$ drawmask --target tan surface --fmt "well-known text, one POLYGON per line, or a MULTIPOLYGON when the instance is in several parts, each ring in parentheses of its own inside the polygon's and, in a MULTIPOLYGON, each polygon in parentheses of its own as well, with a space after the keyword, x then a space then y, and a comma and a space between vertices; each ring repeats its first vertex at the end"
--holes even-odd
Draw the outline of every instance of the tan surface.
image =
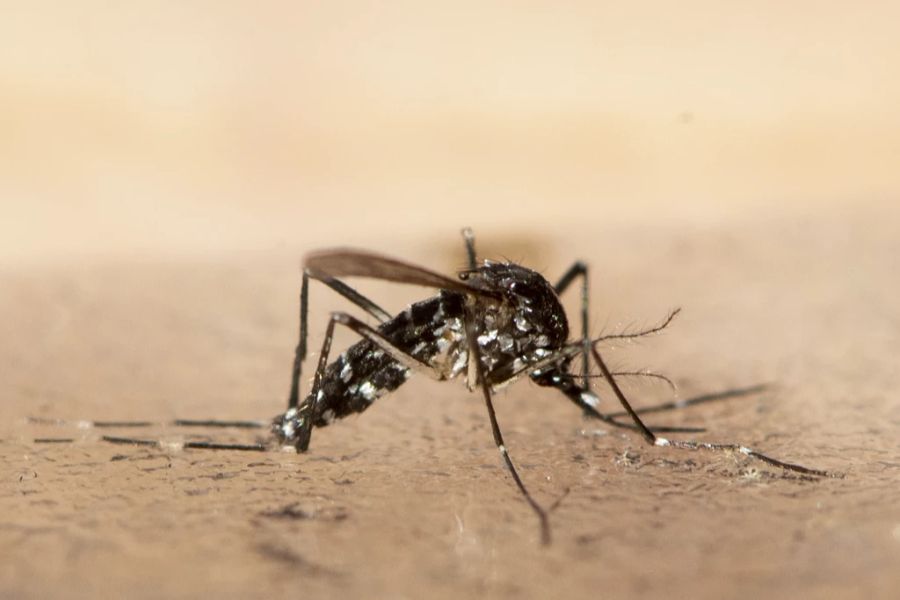
MULTIPOLYGON (((0 509, 0 597, 441 597, 896 598, 900 592, 900 446, 898 265, 900 250, 900 44, 896 3, 725 6, 713 1, 617 10, 591 2, 510 8, 496 1, 436 10, 420 3, 206 4, 32 2, 4 8, 0 26, 0 509), (512 454, 537 498, 546 505, 571 490, 551 517, 555 544, 541 549, 535 520, 500 466, 480 399, 460 385, 414 380, 361 416, 315 433, 310 455, 148 451, 103 445, 92 431, 26 425, 27 414, 72 419, 267 418, 282 410, 296 329, 299 256, 326 243, 367 246, 450 272, 463 261, 458 228, 474 226, 485 255, 515 258, 554 277, 576 257, 594 266, 594 332, 654 322, 675 305, 685 310, 666 335, 607 352, 615 366, 660 370, 677 380, 682 398, 766 381, 776 384, 766 393, 658 417, 652 422, 702 425, 710 439, 742 442, 785 459, 847 473, 844 479, 807 482, 730 457, 648 449, 635 436, 598 432, 559 396, 522 381, 497 398, 498 411, 512 454), (34 445, 39 436, 75 436, 74 445, 34 445)), ((428 291, 366 284, 360 288, 397 310, 428 291)), ((344 304, 318 288, 312 295, 316 344, 328 309, 344 304)), ((634 381, 625 387, 639 405, 669 398, 662 387, 634 381)), ((146 434, 176 440, 180 432, 156 429, 146 434)))
MULTIPOLYGON (((3 347, 4 418, 3 467, 0 584, 13 597, 119 595, 271 595, 401 597, 480 595, 495 597, 595 597, 598 589, 618 595, 674 593, 675 597, 892 597, 900 582, 900 511, 896 505, 898 468, 897 335, 895 268, 898 228, 893 221, 810 221, 709 229, 701 232, 598 230, 600 241, 584 242, 583 255, 596 257, 596 322, 651 321, 678 300, 686 312, 667 334, 630 351, 609 353, 615 364, 661 369, 681 383, 681 397, 761 382, 778 382, 772 392, 653 420, 707 426, 713 439, 741 441, 785 458, 848 473, 846 479, 807 482, 731 458, 647 449, 635 436, 596 436, 565 399, 522 382, 497 399, 501 422, 526 480, 545 505, 572 489, 552 518, 555 543, 548 549, 539 547, 535 520, 500 467, 480 400, 459 385, 415 380, 360 417, 317 432, 309 455, 145 451, 102 445, 90 435, 75 446, 33 445, 33 435, 83 435, 78 430, 15 425, 26 414, 72 418, 269 417, 281 408, 294 332, 295 263, 282 257, 220 263, 116 265, 3 276, 3 339, 18 341, 3 347), (271 516, 287 506, 310 518, 271 516)), ((643 384, 627 387, 642 402, 666 397, 665 391, 643 384)), ((442 258, 424 243, 418 255, 437 266, 442 258)), ((582 243, 546 241, 554 254, 582 243)), ((318 290, 316 307, 335 304, 318 290)))

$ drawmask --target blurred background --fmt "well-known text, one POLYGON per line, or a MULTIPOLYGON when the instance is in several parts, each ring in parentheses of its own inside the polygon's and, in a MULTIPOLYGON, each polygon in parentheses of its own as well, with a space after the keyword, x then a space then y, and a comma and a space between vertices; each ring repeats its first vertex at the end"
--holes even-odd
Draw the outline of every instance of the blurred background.
MULTIPOLYGON (((898 598, 900 432, 900 260, 900 2, 731 2, 329 1, 0 0, 0 473, 0 597, 289 597, 522 598, 639 597, 898 598), (25 416, 73 420, 266 419, 284 410, 296 340, 301 255, 325 244, 373 248, 448 272, 464 260, 459 228, 473 226, 481 254, 521 261, 554 279, 577 257, 592 264, 591 335, 653 326, 677 305, 685 307, 670 331, 643 344, 612 344, 606 357, 613 369, 650 369, 673 377, 681 399, 772 382, 762 394, 658 416, 649 423, 705 427, 710 440, 742 442, 783 459, 849 475, 813 484, 719 458, 650 452, 637 437, 595 429, 556 393, 522 382, 497 395, 497 412, 524 478, 540 503, 553 507, 554 547, 538 548, 536 522, 500 468, 479 397, 457 386, 416 378, 362 417, 316 433, 310 457, 271 452, 252 463, 241 453, 194 454, 107 446, 88 428, 34 426, 25 416), (35 444, 47 436, 79 436, 75 444, 35 444)), ((431 292, 367 281, 358 289, 392 312, 431 292)), ((328 312, 350 304, 314 287, 310 301, 311 348, 319 350, 328 312)), ((638 407, 673 398, 668 387, 638 380, 627 384, 638 407)), ((574 324, 578 292, 563 296, 574 324)), ((341 328, 334 348, 357 339, 341 328)))
POLYGON ((192 2, 83 0, 78 2, 0 2, 0 267, 111 257, 181 256, 298 250, 324 244, 370 244, 379 238, 418 239, 441 230, 455 244, 458 227, 469 223, 485 235, 512 230, 588 235, 596 226, 658 221, 697 223, 867 205, 896 203, 900 194, 900 4, 893 2, 590 2, 310 2, 192 2))

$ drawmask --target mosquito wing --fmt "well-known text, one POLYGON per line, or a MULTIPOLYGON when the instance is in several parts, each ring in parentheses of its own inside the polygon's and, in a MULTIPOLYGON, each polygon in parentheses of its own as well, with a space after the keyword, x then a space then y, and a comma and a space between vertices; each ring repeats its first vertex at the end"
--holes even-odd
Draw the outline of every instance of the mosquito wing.
POLYGON ((318 275, 329 277, 350 277, 354 276, 378 279, 399 283, 444 289, 470 295, 485 297, 498 297, 495 293, 472 286, 463 281, 451 278, 417 265, 368 251, 348 249, 327 249, 310 253, 305 258, 303 266, 318 275))

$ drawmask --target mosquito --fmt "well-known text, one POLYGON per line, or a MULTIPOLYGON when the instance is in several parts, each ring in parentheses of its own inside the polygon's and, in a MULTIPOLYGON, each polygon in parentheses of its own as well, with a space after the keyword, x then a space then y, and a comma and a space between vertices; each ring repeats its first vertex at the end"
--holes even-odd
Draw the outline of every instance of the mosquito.
MULTIPOLYGON (((648 428, 621 390, 616 377, 636 375, 665 378, 648 372, 611 372, 598 350, 598 344, 611 339, 635 338, 655 333, 667 327, 679 312, 673 310, 660 325, 643 331, 592 338, 589 334, 589 268, 578 260, 553 285, 536 271, 514 263, 478 259, 472 230, 462 230, 468 265, 453 278, 411 263, 369 251, 341 248, 316 251, 304 257, 300 295, 299 338, 294 357, 287 410, 268 424, 276 445, 306 452, 314 429, 368 409, 380 397, 399 388, 416 373, 442 382, 463 376, 469 391, 481 391, 495 444, 517 489, 539 519, 542 543, 550 543, 549 512, 534 499, 516 469, 498 423, 493 403, 494 392, 526 376, 540 386, 557 389, 588 417, 619 427, 636 430, 650 446, 737 453, 804 476, 825 477, 830 473, 779 460, 739 444, 670 439, 656 434, 666 432, 695 432, 703 429, 671 427, 648 428), (330 313, 310 391, 301 399, 300 382, 308 348, 308 312, 310 280, 322 283, 378 321, 374 326, 344 311, 330 313), (435 288, 438 293, 393 315, 342 281, 351 276, 435 288), (579 279, 581 290, 580 337, 571 340, 569 321, 559 298, 579 279), (600 398, 590 382, 597 376, 605 382, 625 410, 621 413, 600 412, 600 398), (347 328, 362 338, 330 361, 336 326, 347 328), (578 357, 582 367, 579 373, 571 372, 578 357), (595 377, 590 370, 593 362, 601 372, 595 377), (627 415, 631 423, 618 420, 627 415)), ((267 450, 271 444, 221 444, 209 442, 187 442, 183 447, 213 449, 267 450)), ((181 421, 174 424, 234 427, 259 427, 258 421, 181 421)), ((103 436, 106 442, 157 445, 155 441, 103 436)), ((142 423, 93 423, 106 426, 146 425, 142 423)), ((758 390, 750 388, 715 396, 722 397, 758 390)), ((691 401, 643 411, 682 407, 691 401)))

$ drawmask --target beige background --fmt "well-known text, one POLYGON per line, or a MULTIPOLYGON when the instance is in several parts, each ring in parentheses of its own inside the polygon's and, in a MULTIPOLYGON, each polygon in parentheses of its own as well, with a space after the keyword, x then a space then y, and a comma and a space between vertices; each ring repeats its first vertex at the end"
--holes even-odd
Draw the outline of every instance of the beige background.
MULTIPOLYGON (((0 495, 0 595, 12 597, 259 595, 406 597, 572 597, 672 595, 678 597, 896 597, 900 584, 900 512, 897 508, 898 424, 900 193, 900 9, 896 3, 613 3, 463 2, 447 3, 3 2, 0 9, 0 450, 5 465, 0 495), (363 416, 316 433, 310 455, 161 452, 103 446, 92 432, 24 424, 26 414, 70 418, 270 417, 282 409, 294 339, 300 255, 322 245, 362 245, 450 271, 463 262, 458 228, 473 225, 486 255, 523 261, 554 277, 577 257, 594 266, 593 332, 652 323, 675 305, 685 313, 665 336, 609 352, 615 365, 664 371, 679 383, 681 397, 764 382, 776 384, 763 394, 659 417, 656 422, 705 425, 709 439, 741 441, 790 460, 843 471, 847 478, 812 483, 726 457, 648 450, 635 437, 596 433, 566 402, 525 382, 498 397, 498 412, 523 475, 545 505, 571 488, 553 517, 555 544, 539 549, 535 523, 498 464, 480 402, 460 385, 413 381, 363 416), (33 444, 42 435, 80 438, 76 445, 33 444)), ((360 287, 395 310, 426 292, 365 283, 360 287)), ((648 383, 631 383, 627 388, 638 404, 664 400, 668 391, 648 383)), ((327 310, 342 305, 320 289, 313 294, 317 333, 327 310)))
POLYGON ((370 221, 346 217, 374 208, 394 222, 394 234, 415 238, 424 226, 455 230, 461 222, 500 231, 516 225, 561 228, 575 220, 590 229, 596 222, 682 219, 706 222, 723 216, 764 215, 786 206, 803 213, 826 204, 894 200, 900 190, 900 103, 898 5, 894 2, 833 3, 792 2, 656 4, 453 2, 440 9, 417 2, 236 3, 218 2, 6 2, 0 22, 2 106, 2 256, 5 263, 102 255, 223 252, 332 242, 336 235, 377 239, 370 221), (329 207, 331 218, 311 218, 310 207, 329 207))

